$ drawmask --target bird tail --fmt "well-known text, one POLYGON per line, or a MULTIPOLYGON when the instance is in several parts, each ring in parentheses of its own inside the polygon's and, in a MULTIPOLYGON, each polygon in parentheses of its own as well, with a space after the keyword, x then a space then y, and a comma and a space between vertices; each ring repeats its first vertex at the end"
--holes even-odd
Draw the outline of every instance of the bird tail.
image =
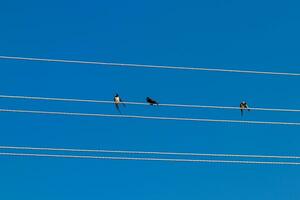
POLYGON ((115 104, 116 108, 121 115, 122 113, 121 112, 118 104, 115 104))

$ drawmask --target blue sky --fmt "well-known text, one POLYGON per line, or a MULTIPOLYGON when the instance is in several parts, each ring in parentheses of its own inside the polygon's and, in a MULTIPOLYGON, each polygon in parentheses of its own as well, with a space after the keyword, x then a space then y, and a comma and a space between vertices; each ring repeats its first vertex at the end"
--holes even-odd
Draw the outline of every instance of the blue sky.
MULTIPOLYGON (((299 11, 300 2, 294 1, 239 1, 235 0, 187 1, 57 1, 13 1, 1 1, 0 16, 1 21, 0 54, 4 55, 114 62, 256 70, 300 73, 299 48, 300 44, 299 11)), ((240 199, 275 200, 284 199, 295 200, 300 198, 300 167, 217 164, 203 164, 120 161, 0 157, 0 199, 7 199, 94 199, 163 199, 225 199, 236 200, 240 199)), ((300 108, 299 95, 296 88, 300 80, 296 77, 273 76, 145 69, 113 68, 85 65, 0 60, 0 94, 110 100, 116 91, 127 101, 144 101, 145 96, 150 96, 163 103, 237 106, 241 100, 247 100, 252 107, 300 108)), ((47 116, 1 113, 0 118, 1 122, 0 145, 134 150, 155 151, 282 155, 299 155, 299 128, 290 126, 227 124, 99 118, 85 117, 47 116)), ((32 101, 0 99, 1 108, 118 114, 113 105, 32 101)), ((180 109, 159 107, 127 106, 122 113, 139 115, 228 119, 241 119, 239 111, 180 109)), ((261 112, 248 112, 243 119, 250 120, 299 122, 299 114, 261 112)))

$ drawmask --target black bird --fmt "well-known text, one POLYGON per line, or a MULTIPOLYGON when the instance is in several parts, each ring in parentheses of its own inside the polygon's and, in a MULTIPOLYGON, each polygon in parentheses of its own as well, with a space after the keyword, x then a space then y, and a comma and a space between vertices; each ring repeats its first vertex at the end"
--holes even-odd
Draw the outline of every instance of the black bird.
POLYGON ((117 93, 114 98, 114 103, 118 111, 120 112, 119 104, 121 104, 121 103, 125 106, 124 102, 123 104, 122 101, 119 95, 117 93))
POLYGON ((154 100, 149 97, 147 97, 146 100, 151 106, 156 105, 158 106, 160 104, 158 102, 154 100))
POLYGON ((243 100, 240 104, 241 115, 243 116, 243 111, 246 110, 250 111, 248 104, 244 101, 243 100))

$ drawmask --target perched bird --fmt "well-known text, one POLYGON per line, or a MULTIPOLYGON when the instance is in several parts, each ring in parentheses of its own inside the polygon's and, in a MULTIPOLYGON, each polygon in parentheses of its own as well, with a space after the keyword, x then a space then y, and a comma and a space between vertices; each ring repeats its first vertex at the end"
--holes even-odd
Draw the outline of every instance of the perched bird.
POLYGON ((147 97, 146 100, 151 106, 156 105, 158 106, 160 104, 158 102, 154 100, 149 97, 147 97))
MULTIPOLYGON (((118 111, 120 112, 120 110, 119 106, 122 102, 122 101, 119 95, 117 93, 114 98, 114 103, 118 111)), ((123 104, 124 106, 126 105, 124 104, 123 104)))
POLYGON ((241 115, 243 116, 243 111, 246 110, 250 111, 248 104, 244 101, 243 100, 240 104, 241 115))

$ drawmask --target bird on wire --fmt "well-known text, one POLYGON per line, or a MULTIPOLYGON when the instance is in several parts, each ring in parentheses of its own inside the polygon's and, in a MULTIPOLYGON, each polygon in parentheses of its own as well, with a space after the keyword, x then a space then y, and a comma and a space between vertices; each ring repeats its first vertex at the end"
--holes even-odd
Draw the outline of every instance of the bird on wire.
POLYGON ((242 101, 240 104, 241 116, 243 116, 244 112, 244 110, 246 110, 250 111, 249 107, 247 103, 248 102, 242 101))
POLYGON ((149 103, 149 105, 154 106, 152 105, 157 105, 158 107, 159 103, 157 101, 149 97, 146 98, 147 103, 149 103))
POLYGON ((125 105, 122 100, 118 94, 117 93, 114 97, 114 103, 116 107, 117 110, 121 113, 119 105, 122 104, 125 108, 125 105))

